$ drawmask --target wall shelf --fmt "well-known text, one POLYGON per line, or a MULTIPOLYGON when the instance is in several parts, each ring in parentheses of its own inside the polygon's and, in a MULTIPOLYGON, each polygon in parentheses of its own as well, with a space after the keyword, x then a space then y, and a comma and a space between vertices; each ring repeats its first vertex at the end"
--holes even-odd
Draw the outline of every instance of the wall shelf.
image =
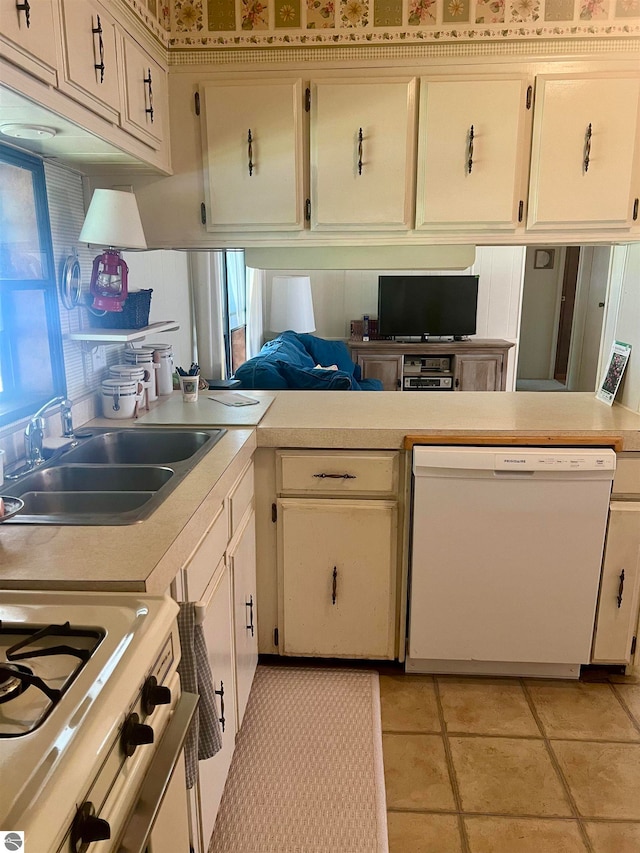
POLYGON ((110 329, 92 328, 68 334, 68 339, 75 341, 92 341, 98 343, 124 343, 143 339, 150 334, 178 330, 179 326, 174 320, 169 321, 157 322, 138 329, 110 329))

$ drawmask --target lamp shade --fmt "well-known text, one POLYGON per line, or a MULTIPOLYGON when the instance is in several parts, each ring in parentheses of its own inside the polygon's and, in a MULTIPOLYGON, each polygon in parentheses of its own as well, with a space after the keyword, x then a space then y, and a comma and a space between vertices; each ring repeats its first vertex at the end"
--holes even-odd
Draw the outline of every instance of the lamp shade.
POLYGON ((130 192, 106 189, 95 189, 79 238, 79 242, 124 249, 129 248, 146 249, 146 242, 141 222, 135 195, 130 192))
POLYGON ((275 276, 272 281, 270 320, 269 327, 271 331, 278 332, 289 330, 297 332, 315 332, 315 323, 312 298, 310 276, 275 276))

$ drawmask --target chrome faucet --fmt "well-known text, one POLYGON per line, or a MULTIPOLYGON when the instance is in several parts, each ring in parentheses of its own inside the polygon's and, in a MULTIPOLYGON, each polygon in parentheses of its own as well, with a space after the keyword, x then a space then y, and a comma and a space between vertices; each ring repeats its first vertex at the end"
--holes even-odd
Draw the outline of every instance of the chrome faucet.
POLYGON ((46 403, 31 417, 25 429, 24 437, 25 443, 26 466, 28 470, 38 466, 45 462, 42 452, 45 426, 44 413, 54 406, 60 404, 63 432, 63 436, 72 439, 72 444, 77 442, 72 423, 71 403, 68 399, 61 396, 57 396, 46 403))

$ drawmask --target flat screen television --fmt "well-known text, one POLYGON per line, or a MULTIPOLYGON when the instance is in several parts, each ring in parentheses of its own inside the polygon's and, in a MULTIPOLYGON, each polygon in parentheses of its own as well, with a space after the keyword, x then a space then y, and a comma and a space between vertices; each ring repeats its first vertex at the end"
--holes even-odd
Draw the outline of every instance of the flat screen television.
POLYGON ((378 332, 380 336, 404 338, 413 337, 463 337, 475 334, 479 277, 475 275, 445 275, 441 276, 425 275, 418 276, 391 275, 379 277, 378 308, 378 332))

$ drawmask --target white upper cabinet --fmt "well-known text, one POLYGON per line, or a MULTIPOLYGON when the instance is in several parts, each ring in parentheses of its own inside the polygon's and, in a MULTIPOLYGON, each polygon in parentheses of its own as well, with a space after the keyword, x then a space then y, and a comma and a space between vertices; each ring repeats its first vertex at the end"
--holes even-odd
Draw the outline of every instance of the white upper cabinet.
POLYGON ((63 62, 61 88, 73 97, 79 98, 85 106, 99 112, 104 117, 116 122, 119 117, 119 93, 115 25, 105 9, 93 0, 61 0, 62 35, 63 41, 63 62))
POLYGON ((548 231, 576 228, 599 229, 630 229, 637 220, 640 177, 638 127, 640 96, 640 73, 604 73, 570 75, 540 75, 536 81, 536 88, 529 204, 527 228, 548 231))
POLYGON ((56 63, 56 43, 54 35, 53 4, 52 0, 38 0, 29 4, 18 3, 14 0, 0 0, 0 43, 3 57, 20 66, 30 73, 54 86, 57 82, 56 63))
POLYGON ((304 228, 302 145, 302 116, 303 106, 302 83, 300 79, 235 81, 209 83, 200 87, 205 109, 203 147, 207 204, 207 229, 214 231, 235 230, 258 231, 295 231, 304 228))
POLYGON ((522 220, 526 187, 527 150, 531 96, 525 75, 510 78, 476 79, 470 77, 451 79, 420 78, 420 94, 416 205, 416 228, 424 230, 515 230, 522 220))
POLYGON ((122 42, 123 90, 123 108, 121 122, 123 128, 153 148, 161 148, 167 137, 168 117, 168 89, 167 72, 136 41, 123 34, 122 42))
POLYGON ((409 230, 413 225, 415 140, 415 77, 389 77, 366 81, 347 78, 313 81, 311 87, 311 228, 319 230, 409 230))

